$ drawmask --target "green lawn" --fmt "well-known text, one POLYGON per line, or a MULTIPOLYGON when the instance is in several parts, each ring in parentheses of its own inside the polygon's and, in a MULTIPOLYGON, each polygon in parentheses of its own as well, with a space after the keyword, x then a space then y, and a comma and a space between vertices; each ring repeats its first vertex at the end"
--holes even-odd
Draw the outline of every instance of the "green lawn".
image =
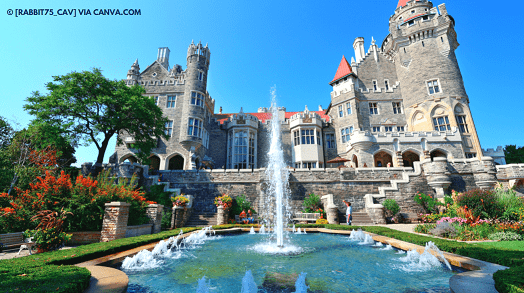
POLYGON ((498 242, 486 242, 476 244, 479 245, 487 247, 498 248, 502 248, 514 250, 524 251, 524 241, 500 241, 498 242))

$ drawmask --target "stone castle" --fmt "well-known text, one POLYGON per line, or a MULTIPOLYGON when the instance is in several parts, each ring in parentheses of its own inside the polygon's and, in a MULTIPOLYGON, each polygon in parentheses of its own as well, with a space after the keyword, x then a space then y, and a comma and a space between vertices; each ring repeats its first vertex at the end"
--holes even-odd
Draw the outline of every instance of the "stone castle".
MULTIPOLYGON (((451 189, 492 188, 498 180, 508 186, 519 185, 523 177, 524 165, 506 165, 502 148, 483 150, 480 145, 455 51, 459 45, 453 17, 448 14, 445 4, 435 6, 428 0, 400 0, 389 22, 389 32, 379 47, 374 39, 366 52, 363 37, 356 38, 353 45, 355 55, 349 63, 343 55, 334 77, 329 83, 332 87, 329 107, 288 113, 284 107, 278 109, 285 158, 289 165, 293 207, 298 210, 305 195, 310 193, 333 194, 334 204, 343 212, 342 198, 351 199, 357 209, 367 213, 375 223, 384 222, 380 204, 384 198, 395 198, 406 214, 415 214, 420 211, 411 198, 418 191, 442 196, 451 189), (337 157, 347 168, 329 162, 337 157)), ((170 120, 165 127, 169 140, 159 138, 157 147, 150 156, 151 164, 144 172, 152 184, 160 179, 168 186, 194 195, 196 212, 210 213, 217 209, 205 199, 227 191, 233 195, 245 194, 254 202, 259 201, 264 190, 264 169, 267 164, 268 135, 272 110, 262 107, 255 113, 222 113, 221 109, 215 114, 215 101, 207 91, 207 80, 211 56, 209 47, 191 42, 187 52, 186 69, 179 65, 169 66, 169 48, 159 48, 157 60, 141 71, 137 60, 130 68, 126 81, 128 85, 140 84, 170 120)), ((133 138, 122 134, 125 144, 116 147, 111 163, 124 168, 124 174, 138 165, 132 148, 133 138)))

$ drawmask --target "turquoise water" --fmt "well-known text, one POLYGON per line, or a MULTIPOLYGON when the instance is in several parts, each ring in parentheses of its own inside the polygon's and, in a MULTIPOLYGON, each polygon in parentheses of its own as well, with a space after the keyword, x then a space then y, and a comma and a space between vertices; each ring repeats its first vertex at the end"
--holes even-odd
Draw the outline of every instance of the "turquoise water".
POLYGON ((243 278, 247 270, 251 270, 259 292, 271 292, 261 287, 267 272, 276 272, 286 274, 306 272, 310 292, 449 292, 449 279, 454 273, 441 264, 432 267, 420 266, 418 260, 408 253, 399 254, 395 249, 360 244, 356 241, 349 240, 347 236, 323 234, 289 235, 289 242, 294 246, 299 248, 299 252, 286 255, 261 253, 260 244, 265 242, 267 236, 259 234, 241 234, 229 236, 211 236, 202 244, 196 245, 169 256, 158 257, 158 267, 145 269, 123 270, 128 274, 130 282, 128 292, 196 292, 198 280, 205 276, 208 281, 209 292, 241 292, 243 278))

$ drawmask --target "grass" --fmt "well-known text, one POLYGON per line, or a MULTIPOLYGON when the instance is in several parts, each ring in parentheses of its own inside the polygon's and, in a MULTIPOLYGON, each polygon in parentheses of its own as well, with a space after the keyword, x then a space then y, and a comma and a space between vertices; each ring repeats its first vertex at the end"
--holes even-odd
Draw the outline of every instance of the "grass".
POLYGON ((477 243, 476 245, 494 248, 499 248, 513 250, 524 251, 524 241, 499 241, 497 242, 487 242, 477 243))

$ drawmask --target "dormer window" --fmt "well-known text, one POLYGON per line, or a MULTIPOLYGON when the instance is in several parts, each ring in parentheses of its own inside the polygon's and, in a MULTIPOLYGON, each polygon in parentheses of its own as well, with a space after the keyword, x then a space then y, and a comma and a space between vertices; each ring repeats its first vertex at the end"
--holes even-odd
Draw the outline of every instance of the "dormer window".
POLYGON ((429 16, 425 15, 427 16, 424 16, 422 17, 423 21, 427 21, 429 18, 429 16))
POLYGON ((412 20, 408 22, 408 26, 410 26, 414 25, 414 20, 412 20))

